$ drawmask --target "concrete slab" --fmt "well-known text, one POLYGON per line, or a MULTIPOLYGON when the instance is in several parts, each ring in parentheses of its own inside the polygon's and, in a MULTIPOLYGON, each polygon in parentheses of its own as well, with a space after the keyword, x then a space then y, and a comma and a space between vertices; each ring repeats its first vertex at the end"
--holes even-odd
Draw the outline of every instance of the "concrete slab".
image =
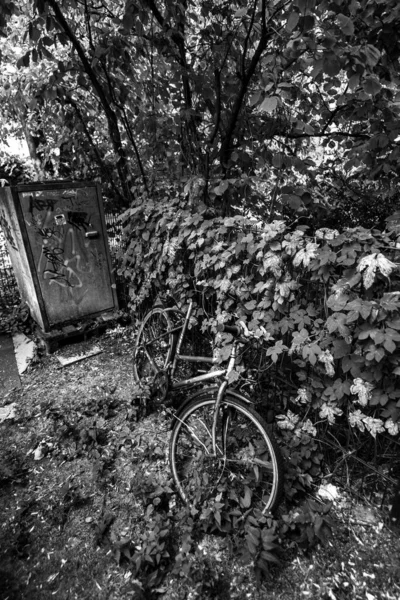
POLYGON ((13 335, 13 341, 18 371, 20 375, 25 372, 28 366, 29 362, 34 356, 35 346, 34 342, 22 333, 18 333, 13 335))
POLYGON ((13 388, 21 389, 21 382, 19 376, 12 337, 8 334, 0 334, 0 398, 5 397, 13 388))
POLYGON ((86 353, 74 356, 68 357, 68 358, 60 356, 57 356, 57 358, 60 363, 62 367, 67 366, 69 365, 88 358, 98 354, 102 352, 102 350, 98 347, 96 346, 86 353))

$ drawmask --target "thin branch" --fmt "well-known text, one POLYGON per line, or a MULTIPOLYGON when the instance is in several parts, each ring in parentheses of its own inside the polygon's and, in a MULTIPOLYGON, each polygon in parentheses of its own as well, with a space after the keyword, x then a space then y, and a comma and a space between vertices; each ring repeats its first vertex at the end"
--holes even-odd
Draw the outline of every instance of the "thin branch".
POLYGON ((109 101, 99 80, 87 57, 84 49, 69 25, 60 8, 56 0, 47 0, 53 11, 57 21, 75 49, 90 80, 92 85, 98 96, 102 105, 107 119, 110 135, 114 150, 119 158, 117 162, 117 168, 122 187, 128 201, 130 200, 132 195, 127 180, 127 163, 125 153, 122 144, 119 130, 117 117, 110 105, 109 101))
POLYGON ((212 145, 218 132, 220 123, 221 109, 221 80, 220 76, 221 74, 219 69, 215 69, 214 76, 215 74, 216 92, 216 101, 215 120, 215 124, 214 129, 212 133, 208 142, 210 146, 212 145))
MULTIPOLYGON (((266 47, 268 39, 266 26, 264 26, 265 21, 263 21, 261 37, 253 56, 247 71, 243 76, 241 84, 231 115, 230 121, 223 141, 221 145, 221 150, 220 154, 222 167, 225 169, 230 153, 231 140, 236 127, 236 125, 248 87, 250 81, 255 71, 262 54, 266 47)), ((266 9, 266 0, 262 0, 262 12, 265 13, 266 9)))
POLYGON ((88 34, 89 44, 92 50, 94 51, 94 45, 93 41, 91 28, 90 21, 89 9, 88 8, 87 0, 84 0, 84 4, 85 18, 87 30, 88 34))
MULTIPOLYGON (((339 136, 344 137, 363 139, 369 140, 370 136, 367 134, 357 133, 338 131, 327 132, 321 131, 323 132, 319 132, 310 134, 304 133, 294 134, 286 133, 281 135, 289 139, 312 138, 316 137, 320 138, 325 137, 339 136)), ((274 135, 279 135, 278 133, 274 135)))
MULTIPOLYGON (((249 26, 244 42, 242 57, 242 77, 246 76, 245 75, 245 64, 248 45, 249 40, 252 29, 254 23, 255 13, 256 7, 258 3, 257 0, 253 3, 253 9, 249 26)), ((265 14, 264 17, 265 19, 265 14)))
POLYGON ((100 167, 107 176, 108 181, 109 181, 112 188, 118 197, 123 201, 124 199, 120 191, 115 184, 113 178, 109 174, 110 170, 104 161, 88 129, 87 125, 77 104, 70 96, 65 99, 66 103, 71 105, 75 111, 82 125, 85 134, 87 139, 95 154, 98 163, 100 167))

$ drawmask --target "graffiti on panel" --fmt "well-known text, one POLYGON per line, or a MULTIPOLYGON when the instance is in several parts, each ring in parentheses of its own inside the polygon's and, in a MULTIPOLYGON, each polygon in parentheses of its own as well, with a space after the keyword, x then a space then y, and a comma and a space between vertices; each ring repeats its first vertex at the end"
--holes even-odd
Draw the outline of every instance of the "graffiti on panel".
POLYGON ((57 200, 49 198, 37 198, 30 194, 29 201, 29 207, 28 212, 33 215, 34 210, 41 211, 47 210, 54 211, 57 200))
POLYGON ((3 231, 4 237, 6 241, 9 245, 11 247, 15 250, 17 250, 17 246, 16 241, 15 241, 13 232, 8 221, 3 213, 0 213, 0 227, 3 231))
POLYGON ((88 291, 85 287, 90 279, 94 267, 91 255, 90 241, 85 238, 85 233, 88 229, 93 228, 86 198, 78 198, 75 190, 65 190, 61 195, 53 197, 49 195, 42 197, 29 196, 28 210, 25 214, 27 226, 34 229, 41 246, 41 251, 37 266, 38 273, 49 286, 56 286, 70 290, 71 294, 75 301, 79 302, 88 291))

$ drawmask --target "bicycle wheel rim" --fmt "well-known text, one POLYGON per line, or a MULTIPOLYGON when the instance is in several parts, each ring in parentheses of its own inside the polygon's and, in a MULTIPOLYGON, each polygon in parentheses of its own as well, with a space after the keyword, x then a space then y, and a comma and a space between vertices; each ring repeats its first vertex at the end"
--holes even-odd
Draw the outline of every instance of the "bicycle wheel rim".
POLYGON ((227 397, 222 401, 217 422, 217 457, 212 457, 212 436, 211 432, 215 399, 211 397, 195 400, 176 416, 170 442, 170 465, 178 492, 184 502, 190 505, 199 506, 206 501, 218 500, 228 511, 242 514, 252 507, 265 513, 273 511, 279 503, 283 487, 283 464, 279 448, 275 440, 267 430, 267 425, 255 411, 239 400, 227 397))
POLYGON ((171 329, 171 322, 168 313, 161 308, 156 308, 147 314, 140 327, 136 339, 134 352, 133 371, 135 380, 143 387, 151 384, 156 374, 165 371, 170 360, 172 348, 172 335, 169 333, 171 329))

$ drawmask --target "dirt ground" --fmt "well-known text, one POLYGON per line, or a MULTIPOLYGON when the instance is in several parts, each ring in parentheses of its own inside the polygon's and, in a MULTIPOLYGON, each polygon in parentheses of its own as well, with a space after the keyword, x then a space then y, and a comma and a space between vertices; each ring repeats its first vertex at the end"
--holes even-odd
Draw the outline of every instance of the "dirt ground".
POLYGON ((400 599, 400 539, 385 524, 385 515, 371 509, 365 512, 343 493, 335 503, 333 536, 324 547, 318 545, 311 554, 286 546, 281 553, 281 566, 273 568, 260 587, 249 567, 242 565, 230 552, 228 540, 206 535, 199 545, 197 577, 188 578, 184 572, 167 576, 151 594, 143 591, 135 575, 131 549, 139 547, 143 539, 149 539, 150 517, 162 512, 162 500, 148 502, 158 484, 167 485, 170 477, 166 456, 170 419, 163 410, 143 416, 133 396, 132 357, 132 333, 129 327, 117 327, 97 338, 64 347, 31 367, 22 377, 22 389, 14 391, 0 402, 2 406, 16 401, 16 418, 0 423, 0 600, 46 600, 52 598, 63 600, 114 600, 156 598, 167 600, 240 599, 366 599, 400 599), (63 368, 56 357, 83 354, 96 346, 102 352, 63 368))

